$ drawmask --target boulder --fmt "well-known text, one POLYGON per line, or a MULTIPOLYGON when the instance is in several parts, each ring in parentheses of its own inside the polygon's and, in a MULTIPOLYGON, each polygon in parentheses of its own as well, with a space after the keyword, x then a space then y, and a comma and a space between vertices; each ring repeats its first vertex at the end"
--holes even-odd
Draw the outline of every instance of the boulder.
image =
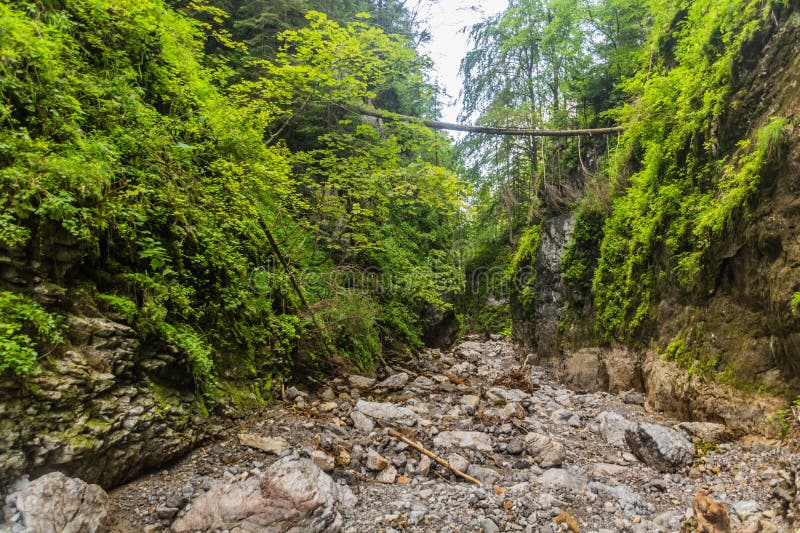
POLYGON ((223 530, 287 532, 292 531, 333 532, 341 530, 342 520, 340 510, 352 496, 346 488, 341 488, 325 473, 310 461, 292 455, 279 460, 268 468, 264 474, 241 481, 220 484, 193 501, 189 510, 171 525, 174 532, 207 532, 223 530))
POLYGON ((596 417, 599 423, 600 431, 608 443, 614 446, 620 447, 624 447, 626 443, 625 438, 625 434, 626 430, 634 428, 635 424, 629 421, 619 413, 606 411, 601 413, 596 417))
POLYGON ((646 464, 662 472, 676 472, 693 461, 696 452, 691 442, 680 432, 671 428, 654 424, 640 423, 634 427, 625 430, 625 440, 633 453, 646 464))
POLYGON ((395 390, 399 390, 405 387, 409 380, 409 376, 406 372, 402 372, 388 377, 382 381, 378 385, 379 387, 394 391, 395 390))
POLYGON ((546 469, 561 466, 566 458, 566 448, 560 443, 547 436, 535 433, 530 433, 525 436, 525 448, 529 454, 533 456, 540 467, 546 469))
POLYGON ((108 514, 107 504, 108 496, 104 490, 97 485, 90 485, 77 478, 69 478, 58 471, 43 476, 35 480, 10 497, 15 504, 20 520, 25 527, 25 531, 40 532, 94 533, 106 531, 108 514))
POLYGON ((359 400, 355 406, 355 410, 373 419, 393 424, 397 424, 407 426, 414 426, 420 421, 420 417, 410 409, 390 403, 374 402, 359 400))
POLYGON ((371 418, 359 411, 354 410, 349 414, 352 420, 355 428, 364 433, 370 433, 375 429, 375 425, 371 418))

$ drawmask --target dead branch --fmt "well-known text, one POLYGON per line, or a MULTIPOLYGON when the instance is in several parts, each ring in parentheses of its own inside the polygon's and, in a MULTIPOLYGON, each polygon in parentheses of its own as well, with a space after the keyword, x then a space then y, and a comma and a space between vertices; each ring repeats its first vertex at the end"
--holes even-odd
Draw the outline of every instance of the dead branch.
POLYGON ((389 429, 388 434, 393 437, 402 441, 421 453, 427 456, 442 466, 451 471, 458 476, 463 478, 477 485, 482 486, 482 484, 479 480, 460 471, 454 467, 448 462, 431 451, 425 448, 418 443, 408 438, 399 432, 393 429, 389 429))

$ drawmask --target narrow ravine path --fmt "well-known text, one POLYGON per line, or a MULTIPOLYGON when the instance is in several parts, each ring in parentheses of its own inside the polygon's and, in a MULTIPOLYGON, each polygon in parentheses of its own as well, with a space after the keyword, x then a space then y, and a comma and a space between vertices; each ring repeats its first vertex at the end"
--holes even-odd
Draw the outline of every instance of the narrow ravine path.
POLYGON ((335 381, 314 396, 288 388, 286 402, 245 423, 241 432, 197 450, 175 465, 117 489, 110 496, 115 531, 194 530, 205 519, 206 530, 267 531, 257 500, 262 494, 284 522, 305 530, 335 531, 482 531, 677 531, 713 520, 714 501, 726 506, 731 531, 794 531, 798 526, 789 501, 797 497, 797 473, 800 457, 756 437, 729 441, 724 426, 712 424, 681 424, 648 410, 642 394, 633 392, 617 396, 602 393, 580 394, 561 387, 546 368, 523 366, 511 345, 501 340, 463 342, 450 352, 424 351, 414 369, 391 369, 391 376, 382 381, 356 376, 335 381), (388 433, 392 427, 483 484, 469 483, 388 433), (283 479, 293 479, 294 501, 285 502, 258 480, 282 468, 283 479), (313 467, 299 482, 292 465, 307 464, 307 457, 330 474, 330 478, 313 467), (696 516, 696 506, 711 505, 708 515, 696 516), (212 526, 214 512, 228 517, 212 526), (700 446, 689 443, 693 437, 706 443, 700 446), (304 504, 314 510, 302 517, 304 504), (227 503, 238 511, 224 513, 227 503))

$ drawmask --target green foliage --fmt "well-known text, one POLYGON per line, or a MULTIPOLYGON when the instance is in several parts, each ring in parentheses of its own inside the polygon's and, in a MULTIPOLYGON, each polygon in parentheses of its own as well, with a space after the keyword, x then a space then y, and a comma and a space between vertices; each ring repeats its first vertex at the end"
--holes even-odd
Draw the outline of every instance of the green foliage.
POLYGON ((588 204, 584 203, 579 208, 575 216, 575 228, 562 260, 562 266, 565 282, 579 294, 587 293, 591 288, 592 280, 599 256, 599 249, 598 244, 602 241, 603 233, 604 214, 598 211, 588 204))
POLYGON ((794 293, 791 302, 791 306, 792 312, 795 317, 800 317, 800 291, 794 293))
MULTIPOLYGON (((395 95, 398 107, 430 109, 433 91, 424 81, 425 64, 406 38, 387 34, 363 17, 338 23, 315 11, 276 38, 279 48, 248 64, 243 46, 232 39, 239 19, 229 19, 219 6, 206 2, 176 2, 178 12, 161 0, 73 0, 64 3, 0 1, 0 119, 0 247, 21 249, 52 236, 74 243, 85 272, 96 271, 87 282, 97 284, 93 299, 101 307, 124 316, 147 345, 173 349, 182 356, 199 389, 211 396, 228 390, 218 378, 263 380, 284 379, 299 360, 315 362, 333 348, 365 369, 383 357, 385 346, 414 347, 420 344, 419 316, 427 306, 448 308, 447 294, 462 290, 463 276, 442 251, 448 247, 464 191, 459 178, 436 162, 449 159, 447 139, 415 125, 378 126, 334 106, 395 95), (268 227, 286 256, 311 309, 305 307, 265 236, 268 227), (336 278, 339 271, 369 272, 363 287, 336 278), (301 341, 325 336, 317 324, 332 334, 335 347, 301 341), (371 283, 386 272, 393 283, 371 283)), ((3 367, 29 373, 49 336, 25 337, 33 322, 9 322, 3 367)))
POLYGON ((693 374, 707 377, 712 375, 717 368, 720 362, 719 357, 715 355, 695 353, 691 348, 690 343, 684 334, 680 334, 668 344, 661 355, 664 360, 673 361, 690 374, 693 374))
MULTIPOLYGON (((777 152, 785 120, 776 117, 753 135, 742 139, 732 156, 719 160, 714 157, 718 150, 717 127, 729 97, 732 66, 742 47, 760 27, 770 8, 769 4, 745 0, 717 0, 659 11, 652 46, 670 46, 659 58, 660 63, 643 70, 626 82, 627 90, 638 97, 634 104, 625 106, 616 116, 631 123, 623 138, 623 165, 632 157, 640 169, 632 175, 623 195, 615 200, 605 226, 598 267, 593 280, 598 331, 604 340, 626 339, 636 335, 647 318, 658 279, 670 279, 688 291, 697 291, 696 280, 702 279, 701 270, 717 239, 746 208, 747 202, 757 190, 761 170, 777 152), (685 17, 678 26, 667 26, 679 9, 685 9, 685 17), (665 273, 655 263, 655 256, 668 256, 668 269, 665 273)), ((620 166, 619 180, 625 179, 624 169, 620 166)))
POLYGON ((38 352, 43 352, 64 341, 63 340, 55 318, 36 303, 22 295, 0 290, 0 375, 10 371, 20 377, 39 372, 38 352))
POLYGON ((512 280, 519 295, 519 299, 524 308, 533 316, 533 307, 536 295, 535 288, 536 279, 535 272, 535 261, 539 246, 541 234, 541 225, 535 225, 526 229, 521 237, 516 251, 509 264, 507 274, 512 280))
POLYGON ((521 266, 534 266, 536 254, 538 250, 541 236, 541 227, 537 225, 525 229, 520 238, 516 250, 509 263, 507 273, 511 276, 515 274, 521 266))

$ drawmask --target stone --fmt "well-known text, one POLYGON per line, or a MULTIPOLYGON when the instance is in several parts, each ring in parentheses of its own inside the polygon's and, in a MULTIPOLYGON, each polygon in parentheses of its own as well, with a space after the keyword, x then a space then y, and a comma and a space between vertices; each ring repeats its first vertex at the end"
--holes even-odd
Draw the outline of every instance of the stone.
POLYGON ((297 401, 298 398, 307 398, 309 393, 300 390, 293 386, 292 386, 285 389, 285 393, 284 396, 286 400, 293 401, 297 401))
POLYGON ((607 497, 613 498, 627 504, 633 505, 638 512, 648 512, 648 505, 644 497, 637 493, 629 486, 621 484, 614 486, 610 486, 603 483, 593 482, 588 485, 589 490, 607 497))
POLYGON ((522 440, 516 438, 510 440, 507 444, 506 450, 508 454, 513 455, 517 455, 521 454, 524 449, 524 444, 522 440))
POLYGON ((697 438, 704 442, 718 444, 731 441, 734 437, 733 433, 726 425, 722 424, 706 422, 682 422, 677 424, 676 428, 685 432, 691 437, 697 438))
POLYGON ((338 407, 337 403, 330 401, 329 402, 325 402, 321 403, 318 407, 319 412, 322 413, 327 413, 333 411, 338 407))
POLYGON ((389 465, 378 473, 376 477, 377 481, 382 483, 391 484, 395 483, 397 476, 397 471, 395 467, 391 465, 389 465))
POLYGON ((290 446, 288 442, 282 438, 275 438, 262 436, 249 433, 239 434, 239 440, 242 445, 261 450, 269 454, 280 455, 284 453, 290 446))
POLYGON ((355 410, 350 413, 350 417, 353 422, 355 428, 364 433, 371 433, 375 428, 375 424, 372 419, 363 413, 355 410))
POLYGON ((695 456, 695 448, 682 433, 674 429, 654 424, 644 423, 639 423, 634 428, 625 430, 625 439, 632 452, 646 464, 662 472, 676 472, 683 467, 691 464, 695 456))
POLYGON ((419 376, 412 382, 411 386, 418 389, 425 390, 429 390, 433 388, 435 384, 432 380, 425 376, 419 376))
POLYGON ((383 456, 377 452, 370 450, 367 454, 365 461, 365 466, 370 470, 378 472, 386 469, 390 462, 383 456))
POLYGON ((459 454, 451 453, 446 458, 447 461, 452 467, 461 472, 466 473, 470 465, 469 460, 459 454))
POLYGON ((525 448, 529 454, 533 456, 539 466, 546 469, 561 466, 566 459, 566 448, 560 443, 545 435, 534 433, 530 433, 525 436, 525 448))
POLYGON ((377 380, 373 378, 366 377, 358 375, 350 375, 348 378, 348 382, 351 387, 358 389, 366 389, 370 388, 374 386, 377 380))
POLYGON ((460 402, 464 408, 466 413, 471 416, 475 414, 480 404, 480 398, 476 395, 463 395, 460 402))
POLYGON ((418 424, 420 420, 419 416, 408 408, 396 405, 392 403, 370 402, 363 400, 359 400, 355 406, 355 410, 360 412, 371 418, 385 422, 407 426, 414 426, 418 424))
POLYGON ((426 476, 429 474, 432 463, 431 459, 427 456, 422 456, 417 467, 417 473, 421 475, 426 476))
POLYGON ((606 411, 598 414, 597 419, 600 431, 603 436, 610 445, 618 447, 626 447, 625 434, 626 430, 634 428, 635 424, 629 421, 619 413, 606 411))
POLYGON ((486 486, 490 487, 500 480, 502 476, 496 470, 479 465, 471 464, 465 473, 477 479, 486 486))
POLYGON ((378 385, 379 387, 394 391, 395 390, 399 390, 405 387, 409 380, 409 376, 406 372, 402 372, 388 377, 382 381, 378 385))
POLYGON ((311 460, 314 464, 325 472, 331 472, 335 468, 336 462, 334 457, 321 450, 314 450, 310 455, 311 460))
POLYGON ((748 519, 757 514, 762 510, 758 502, 753 500, 745 500, 734 503, 731 507, 734 511, 741 522, 746 523, 748 519))
POLYGON ((501 399, 507 402, 521 402, 529 398, 531 396, 520 389, 507 389, 500 387, 492 387, 487 390, 486 395, 487 400, 492 401, 500 400, 501 399))
POLYGON ((434 445, 440 448, 464 448, 488 452, 492 452, 492 441, 491 436, 485 433, 474 431, 442 431, 433 438, 434 445))
POLYGON ((481 519, 479 523, 479 531, 483 533, 500 533, 500 530, 498 526, 491 518, 486 517, 481 519))
POLYGON ((88 484, 78 478, 70 478, 59 472, 54 472, 37 478, 19 491, 15 496, 16 507, 19 513, 22 524, 31 532, 53 532, 92 533, 106 531, 108 517, 108 494, 98 485, 88 484))
POLYGON ((222 530, 253 531, 295 531, 328 532, 338 531, 342 524, 340 509, 345 508, 343 492, 330 476, 317 467, 313 462, 293 456, 287 456, 274 463, 261 476, 253 476, 243 481, 219 484, 203 495, 194 500, 186 513, 172 524, 172 530, 177 533, 222 530))
POLYGON ((168 520, 172 520, 178 513, 180 509, 176 507, 160 506, 156 508, 156 514, 159 519, 168 520))
POLYGON ((571 472, 564 469, 552 468, 545 471, 535 479, 539 484, 570 489, 577 491, 581 491, 587 488, 588 481, 583 475, 571 472))

